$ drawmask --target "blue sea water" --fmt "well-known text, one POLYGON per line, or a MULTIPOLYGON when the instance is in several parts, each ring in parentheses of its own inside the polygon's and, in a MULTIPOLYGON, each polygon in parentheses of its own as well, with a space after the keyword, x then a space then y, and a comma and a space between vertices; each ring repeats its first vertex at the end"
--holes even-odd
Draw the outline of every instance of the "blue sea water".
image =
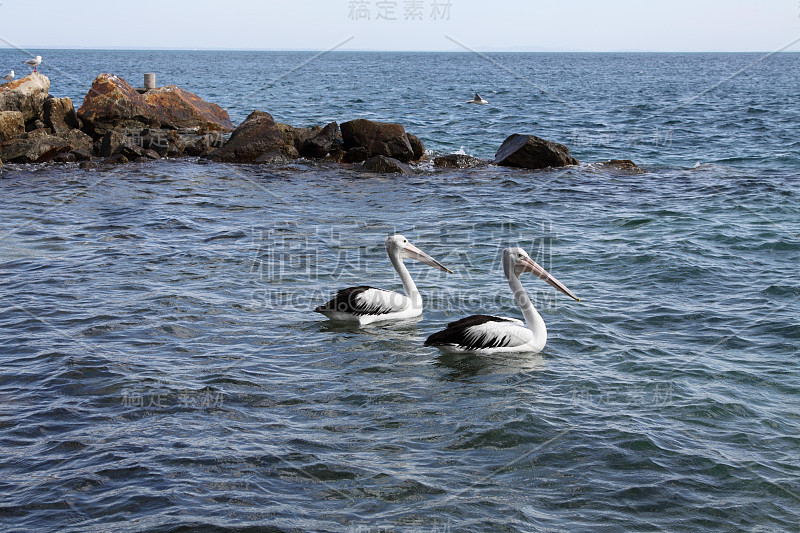
MULTIPOLYGON (((510 133, 531 133, 567 144, 582 165, 559 170, 531 171, 494 167, 440 172, 425 164, 412 176, 378 176, 304 160, 274 166, 236 166, 188 159, 85 169, 70 165, 7 165, 0 173, 0 528, 6 531, 649 531, 788 531, 800 524, 800 346, 799 55, 791 54, 429 54, 210 52, 44 51, 41 71, 51 78, 51 93, 80 103, 96 74, 112 71, 137 85, 146 71, 222 105, 238 123, 253 109, 269 111, 280 121, 303 127, 361 117, 400 122, 435 154, 459 151, 488 159, 510 133), (427 336, 458 317, 480 312, 519 316, 498 263, 502 247, 518 243, 583 300, 573 303, 531 275, 522 279, 550 329, 548 345, 539 355, 447 357, 421 345, 427 336), (383 239, 397 230, 456 272, 452 275, 410 263, 427 308, 421 321, 359 328, 331 325, 309 311, 339 288, 363 283, 396 290, 400 284, 385 255, 383 239), (592 164, 610 158, 631 158, 647 172, 632 176, 592 164), (490 105, 466 105, 476 90, 490 105)), ((27 56, 3 49, 0 67, 11 68, 27 56)))

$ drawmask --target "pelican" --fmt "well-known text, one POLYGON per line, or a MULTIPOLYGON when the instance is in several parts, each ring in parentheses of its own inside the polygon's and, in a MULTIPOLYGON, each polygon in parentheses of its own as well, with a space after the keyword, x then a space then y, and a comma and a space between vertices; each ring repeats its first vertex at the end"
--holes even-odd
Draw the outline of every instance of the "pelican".
POLYGON ((479 93, 475 93, 475 96, 473 100, 466 101, 468 102, 466 103, 481 105, 485 105, 489 103, 488 101, 482 98, 477 94, 479 93))
POLYGON ((36 71, 37 73, 37 67, 41 64, 42 60, 42 56, 36 56, 36 58, 31 59, 24 61, 23 62, 23 63, 33 67, 35 73, 36 71))
POLYGON ((317 307, 313 310, 326 316, 331 320, 357 323, 364 325, 379 321, 399 320, 416 317, 422 315, 422 298, 403 261, 404 258, 412 258, 445 272, 454 273, 412 244, 403 235, 390 235, 385 242, 387 253, 395 269, 400 276, 405 295, 392 291, 365 286, 352 287, 339 290, 335 297, 323 305, 317 307))
POLYGON ((13 80, 15 76, 15 74, 13 70, 12 69, 9 73, 3 76, 1 78, 7 82, 9 82, 13 80))
POLYGON ((521 247, 510 247, 503 251, 502 260, 505 276, 525 319, 525 323, 517 319, 484 315, 474 315, 451 323, 443 330, 429 336, 425 342, 425 346, 435 346, 445 353, 471 353, 490 354, 516 352, 540 352, 546 344, 547 334, 545 323, 532 304, 518 277, 524 272, 531 272, 561 292, 574 299, 580 301, 560 282, 534 261, 530 257, 521 247))

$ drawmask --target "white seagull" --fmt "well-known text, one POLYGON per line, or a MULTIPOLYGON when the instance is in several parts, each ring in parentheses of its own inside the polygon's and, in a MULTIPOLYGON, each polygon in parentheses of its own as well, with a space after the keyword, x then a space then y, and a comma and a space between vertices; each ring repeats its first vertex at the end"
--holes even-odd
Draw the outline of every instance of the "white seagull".
POLYGON ((15 74, 13 70, 12 69, 9 73, 3 76, 1 78, 7 82, 9 82, 13 80, 15 76, 15 74))
POLYGON ((385 242, 387 253, 395 269, 400 276, 405 294, 366 286, 358 286, 339 290, 335 297, 323 305, 316 307, 314 311, 322 314, 334 321, 357 323, 363 325, 379 321, 398 320, 416 317, 422 315, 422 298, 403 261, 404 258, 412 258, 445 272, 453 273, 430 256, 413 245, 402 235, 388 236, 385 242))
POLYGON ((36 58, 23 61, 23 63, 33 67, 35 73, 36 71, 37 73, 37 67, 41 64, 42 60, 42 56, 36 56, 36 58))
POLYGON ((525 319, 525 323, 517 319, 484 315, 474 315, 448 324, 447 328, 428 337, 424 346, 435 346, 445 353, 468 353, 489 354, 519 352, 540 352, 546 344, 547 334, 545 323, 531 302, 519 279, 520 273, 531 272, 571 298, 580 301, 561 283, 535 262, 530 257, 521 247, 511 247, 504 250, 502 259, 505 276, 525 319))
POLYGON ((466 101, 468 102, 466 103, 481 105, 485 105, 489 103, 488 101, 482 98, 477 94, 479 93, 475 93, 475 96, 473 100, 466 101))

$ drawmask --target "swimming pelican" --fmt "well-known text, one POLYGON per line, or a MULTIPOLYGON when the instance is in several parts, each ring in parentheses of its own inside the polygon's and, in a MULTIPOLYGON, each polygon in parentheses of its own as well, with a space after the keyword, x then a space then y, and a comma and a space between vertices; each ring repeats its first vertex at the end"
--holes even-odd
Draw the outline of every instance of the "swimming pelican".
POLYGON ((1 78, 7 82, 9 82, 13 80, 15 76, 15 74, 13 70, 12 69, 9 73, 3 76, 1 78))
POLYGON ((561 283, 535 262, 530 257, 521 247, 510 247, 503 251, 502 261, 506 278, 525 319, 525 324, 518 319, 483 315, 474 315, 448 324, 447 328, 428 337, 424 346, 435 346, 445 353, 474 353, 487 354, 517 352, 540 352, 546 344, 547 334, 545 323, 531 302, 519 279, 520 273, 531 272, 558 290, 576 300, 580 301, 561 283))
POLYGON ((403 261, 404 258, 412 258, 445 272, 454 273, 433 258, 413 245, 402 235, 388 236, 385 242, 387 253, 395 269, 400 276, 405 292, 405 296, 396 292, 365 286, 352 287, 340 290, 335 297, 323 305, 316 307, 314 311, 323 314, 333 321, 355 322, 364 325, 379 321, 398 320, 416 317, 422 315, 422 298, 403 261))
POLYGON ((37 67, 41 64, 42 60, 42 56, 36 56, 36 58, 31 59, 23 61, 23 63, 33 67, 35 73, 36 71, 37 73, 37 67))
POLYGON ((485 105, 489 103, 487 100, 481 98, 478 94, 479 93, 475 93, 475 96, 473 100, 466 101, 468 102, 466 103, 481 105, 485 105))

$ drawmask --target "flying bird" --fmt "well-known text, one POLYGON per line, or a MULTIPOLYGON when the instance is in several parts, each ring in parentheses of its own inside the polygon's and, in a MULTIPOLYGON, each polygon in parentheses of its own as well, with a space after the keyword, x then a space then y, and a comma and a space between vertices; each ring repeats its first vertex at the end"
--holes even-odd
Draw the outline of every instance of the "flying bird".
POLYGON ((475 96, 473 100, 466 101, 468 102, 466 103, 481 105, 485 105, 489 103, 488 101, 482 98, 477 94, 479 93, 475 93, 475 96))

